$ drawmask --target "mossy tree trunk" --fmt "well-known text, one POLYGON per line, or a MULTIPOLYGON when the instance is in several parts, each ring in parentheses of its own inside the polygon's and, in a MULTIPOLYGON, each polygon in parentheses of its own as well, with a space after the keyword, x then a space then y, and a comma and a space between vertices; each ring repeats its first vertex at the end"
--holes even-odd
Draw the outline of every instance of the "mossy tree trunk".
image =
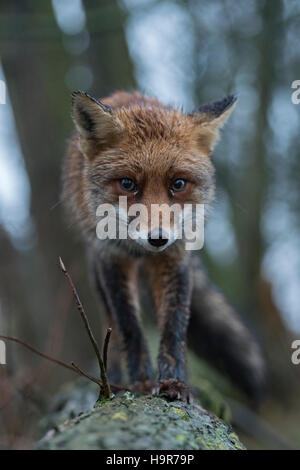
POLYGON ((241 450, 245 449, 230 426, 198 406, 177 401, 169 402, 163 399, 149 396, 136 397, 128 392, 109 401, 100 402, 91 410, 54 427, 39 443, 37 448, 55 450, 63 449, 136 450, 146 449, 151 450, 241 450))

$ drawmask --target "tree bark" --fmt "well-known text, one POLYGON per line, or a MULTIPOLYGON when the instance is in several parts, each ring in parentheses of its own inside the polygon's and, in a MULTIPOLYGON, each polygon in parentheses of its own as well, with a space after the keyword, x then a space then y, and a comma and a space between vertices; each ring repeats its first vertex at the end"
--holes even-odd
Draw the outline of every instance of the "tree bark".
POLYGON ((228 424, 194 404, 187 404, 179 401, 169 402, 161 398, 149 396, 135 397, 127 391, 122 395, 98 405, 94 408, 72 419, 68 420, 49 431, 36 447, 41 450, 155 450, 245 450, 244 446, 228 424))

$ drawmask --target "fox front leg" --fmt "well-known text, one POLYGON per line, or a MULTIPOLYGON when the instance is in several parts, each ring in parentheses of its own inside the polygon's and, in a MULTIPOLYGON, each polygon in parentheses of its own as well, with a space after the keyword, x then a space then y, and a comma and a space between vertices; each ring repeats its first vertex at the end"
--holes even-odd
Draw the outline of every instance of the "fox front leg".
POLYGON ((190 308, 192 288, 192 281, 191 270, 187 259, 178 260, 164 256, 159 259, 153 260, 151 268, 151 273, 154 298, 156 306, 161 337, 158 358, 158 381, 157 386, 154 390, 154 394, 161 394, 172 400, 179 399, 189 401, 189 390, 186 384, 186 362, 185 358, 186 346, 186 336, 190 313, 190 308))
POLYGON ((106 305, 117 324, 122 337, 127 360, 128 370, 131 383, 137 391, 143 392, 147 387, 151 389, 152 369, 147 346, 142 331, 139 318, 139 306, 136 273, 136 266, 134 260, 122 259, 119 258, 116 260, 109 258, 97 262, 97 269, 100 283, 102 287, 102 291, 106 305))

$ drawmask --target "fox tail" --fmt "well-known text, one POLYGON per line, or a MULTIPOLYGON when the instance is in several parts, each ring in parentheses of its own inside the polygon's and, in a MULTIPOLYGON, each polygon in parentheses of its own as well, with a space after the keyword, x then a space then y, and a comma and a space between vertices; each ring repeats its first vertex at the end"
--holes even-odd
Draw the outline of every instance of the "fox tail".
POLYGON ((206 359, 227 376, 245 393, 254 404, 259 404, 265 394, 266 386, 266 367, 260 347, 250 332, 243 324, 220 291, 210 282, 201 265, 199 256, 193 256, 194 280, 194 288, 191 307, 191 316, 188 334, 189 345, 195 353, 206 359))

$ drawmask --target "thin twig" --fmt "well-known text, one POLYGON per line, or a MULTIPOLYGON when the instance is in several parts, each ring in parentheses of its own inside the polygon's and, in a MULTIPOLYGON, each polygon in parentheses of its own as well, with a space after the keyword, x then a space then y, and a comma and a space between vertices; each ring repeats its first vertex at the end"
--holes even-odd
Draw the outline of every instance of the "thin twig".
POLYGON ((112 330, 111 328, 107 328, 107 330, 104 342, 103 351, 103 360, 105 371, 107 371, 107 359, 108 347, 112 330))
MULTIPOLYGON (((41 357, 61 366, 78 373, 78 371, 71 365, 67 363, 52 357, 48 355, 43 353, 24 341, 19 339, 15 337, 7 336, 0 335, 0 339, 2 339, 12 341, 20 344, 41 357)), ((91 381, 92 380, 101 385, 100 381, 98 379, 89 377, 91 381)))
MULTIPOLYGON (((92 376, 81 370, 78 366, 73 363, 71 365, 63 361, 59 360, 41 352, 34 347, 22 340, 18 338, 9 336, 0 335, 0 339, 15 342, 20 344, 32 352, 45 359, 54 363, 70 370, 78 374, 87 378, 97 384, 102 389, 102 382, 98 379, 96 377, 92 376)), ((129 390, 117 384, 111 384, 110 387, 113 392, 124 391, 129 390)))
POLYGON ((88 319, 86 315, 78 294, 74 284, 71 277, 66 268, 61 258, 59 258, 60 265, 61 269, 68 281, 71 287, 75 300, 77 307, 82 319, 86 329, 89 337, 94 349, 98 360, 100 371, 100 376, 102 381, 103 389, 103 394, 106 398, 110 398, 110 388, 105 368, 97 342, 90 327, 88 319))
POLYGON ((96 383, 96 384, 100 386, 100 389, 102 386, 102 384, 99 380, 92 376, 88 374, 81 369, 73 362, 71 362, 72 367, 81 375, 96 383))

